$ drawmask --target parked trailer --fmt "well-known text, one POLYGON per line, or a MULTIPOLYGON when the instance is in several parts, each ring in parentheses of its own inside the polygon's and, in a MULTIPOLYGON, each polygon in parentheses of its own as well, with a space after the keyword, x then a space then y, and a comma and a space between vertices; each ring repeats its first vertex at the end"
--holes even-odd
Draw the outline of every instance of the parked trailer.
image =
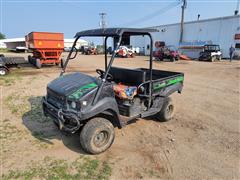
POLYGON ((29 63, 34 64, 37 68, 41 68, 42 64, 52 64, 59 65, 61 62, 61 66, 63 63, 61 57, 61 55, 64 49, 64 37, 63 33, 40 32, 39 32, 32 32, 25 36, 26 44, 26 45, 29 49, 33 51, 33 56, 29 56, 28 59, 29 63))
POLYGON ((5 75, 10 71, 10 67, 15 66, 17 66, 18 68, 19 64, 25 64, 26 62, 24 58, 25 57, 5 57, 4 55, 0 54, 0 76, 4 76, 5 75))

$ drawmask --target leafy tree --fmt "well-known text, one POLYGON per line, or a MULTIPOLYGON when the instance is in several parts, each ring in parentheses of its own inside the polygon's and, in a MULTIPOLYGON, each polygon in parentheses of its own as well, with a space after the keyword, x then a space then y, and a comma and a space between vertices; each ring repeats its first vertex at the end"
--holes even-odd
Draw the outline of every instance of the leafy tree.
POLYGON ((5 35, 0 32, 0 39, 5 39, 6 38, 5 35))

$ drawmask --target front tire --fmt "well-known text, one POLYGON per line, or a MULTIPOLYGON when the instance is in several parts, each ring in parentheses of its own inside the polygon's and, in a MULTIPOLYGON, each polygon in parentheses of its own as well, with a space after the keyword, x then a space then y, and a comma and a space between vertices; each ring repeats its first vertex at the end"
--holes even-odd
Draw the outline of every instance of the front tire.
POLYGON ((88 121, 80 133, 80 143, 84 151, 91 154, 98 154, 105 151, 111 146, 113 142, 115 137, 115 133, 114 128, 111 122, 106 119, 98 117, 99 118, 94 118, 88 121))
POLYGON ((169 97, 168 96, 165 100, 165 101, 161 109, 156 115, 157 116, 155 116, 158 121, 160 121, 164 122, 168 121, 172 119, 174 115, 174 111, 175 109, 172 99, 169 97))
POLYGON ((212 56, 210 59, 211 63, 212 62, 216 61, 216 56, 212 56))
POLYGON ((178 57, 177 55, 175 58, 175 61, 179 61, 180 59, 179 55, 178 57))

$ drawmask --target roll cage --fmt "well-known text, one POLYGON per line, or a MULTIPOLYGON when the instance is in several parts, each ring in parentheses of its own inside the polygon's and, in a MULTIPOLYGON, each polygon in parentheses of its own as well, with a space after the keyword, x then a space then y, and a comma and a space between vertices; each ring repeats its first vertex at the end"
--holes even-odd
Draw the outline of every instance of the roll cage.
POLYGON ((83 31, 76 33, 75 38, 76 38, 64 64, 60 75, 61 76, 64 74, 69 60, 76 58, 77 52, 72 58, 72 54, 76 48, 75 47, 77 42, 80 37, 87 37, 85 36, 92 37, 104 37, 105 39, 104 47, 105 53, 105 73, 103 79, 102 77, 102 82, 98 88, 96 95, 92 103, 93 106, 97 101, 108 75, 110 69, 113 63, 114 59, 116 55, 116 51, 119 47, 121 43, 123 35, 124 36, 149 36, 150 40, 150 53, 149 70, 150 74, 149 81, 149 99, 148 108, 150 108, 152 97, 152 65, 153 53, 152 55, 153 47, 153 41, 152 37, 150 33, 153 32, 157 32, 157 30, 155 29, 148 29, 128 28, 107 28, 103 29, 96 29, 83 31), (109 62, 108 63, 107 54, 107 41, 109 37, 115 38, 119 39, 118 40, 117 44, 112 54, 109 62))

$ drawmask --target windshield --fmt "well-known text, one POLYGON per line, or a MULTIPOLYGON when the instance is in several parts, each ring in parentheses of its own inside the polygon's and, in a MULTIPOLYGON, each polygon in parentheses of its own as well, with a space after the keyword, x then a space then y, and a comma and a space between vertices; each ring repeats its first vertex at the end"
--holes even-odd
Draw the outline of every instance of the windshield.
POLYGON ((177 51, 176 47, 174 46, 167 46, 167 48, 171 51, 177 51))
POLYGON ((208 46, 204 46, 204 50, 209 51, 219 51, 220 49, 220 47, 215 45, 206 45, 208 46))

